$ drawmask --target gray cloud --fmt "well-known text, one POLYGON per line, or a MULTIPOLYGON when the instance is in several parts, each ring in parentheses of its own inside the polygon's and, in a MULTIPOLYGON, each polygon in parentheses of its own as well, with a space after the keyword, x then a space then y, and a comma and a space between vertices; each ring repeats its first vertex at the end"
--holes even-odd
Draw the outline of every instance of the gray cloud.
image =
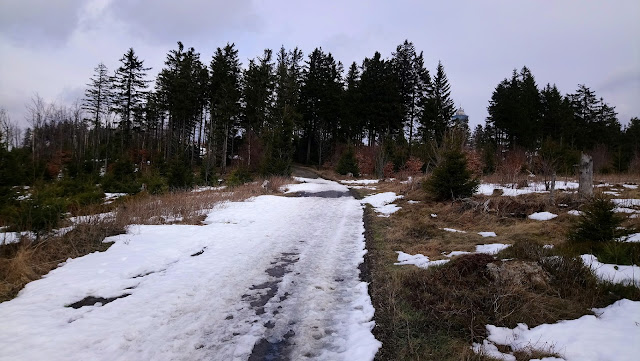
POLYGON ((128 26, 132 35, 159 44, 175 43, 177 41, 189 42, 206 40, 208 38, 225 38, 231 41, 241 32, 256 32, 262 25, 262 19, 255 13, 251 0, 235 0, 231 1, 219 0, 184 0, 180 1, 170 0, 159 0, 151 1, 132 0, 128 1, 113 1, 107 6, 106 10, 112 17, 120 20, 128 26))
POLYGON ((78 24, 80 9, 85 0, 57 0, 53 1, 43 0, 23 0, 17 1, 3 0, 0 6, 0 33, 18 44, 31 46, 54 45, 60 45, 68 39, 78 24))
POLYGON ((361 61, 379 50, 385 58, 406 38, 413 42, 417 50, 424 51, 426 66, 433 73, 438 61, 442 60, 452 87, 452 95, 457 105, 463 105, 473 125, 484 123, 488 101, 495 86, 515 68, 529 66, 541 87, 548 83, 555 83, 563 93, 574 92, 578 84, 587 84, 619 111, 621 123, 640 113, 638 74, 640 67, 640 49, 636 39, 640 31, 640 3, 636 0, 620 0, 613 2, 559 0, 546 3, 534 0, 502 1, 455 0, 444 2, 365 0, 338 1, 250 0, 227 1, 187 0, 41 0, 0 0, 0 51, 3 55, 0 77, 0 105, 12 112, 14 120, 24 118, 19 112, 35 91, 50 101, 71 101, 80 94, 95 66, 102 61, 113 71, 125 50, 132 46, 147 66, 152 66, 151 76, 161 69, 167 51, 174 48, 178 40, 200 52, 205 63, 209 63, 214 48, 235 41, 242 62, 261 54, 264 48, 278 49, 282 45, 289 49, 298 46, 307 54, 320 45, 346 65, 361 61))

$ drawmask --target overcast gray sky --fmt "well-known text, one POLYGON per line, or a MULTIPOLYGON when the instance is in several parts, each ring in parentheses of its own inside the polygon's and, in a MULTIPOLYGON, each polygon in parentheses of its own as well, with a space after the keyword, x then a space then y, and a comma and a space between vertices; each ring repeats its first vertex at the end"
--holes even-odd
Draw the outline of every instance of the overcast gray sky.
POLYGON ((154 67, 149 76, 155 76, 162 66, 167 52, 175 48, 177 40, 197 50, 205 63, 209 63, 215 48, 230 42, 236 43, 243 65, 267 48, 277 49, 282 45, 289 49, 298 46, 307 54, 320 46, 346 65, 361 61, 379 50, 387 58, 404 39, 412 40, 418 51, 424 51, 427 68, 433 73, 438 61, 442 61, 451 84, 452 96, 457 105, 464 107, 472 125, 484 123, 488 101, 497 83, 525 64, 531 69, 540 87, 555 82, 563 93, 573 92, 579 84, 585 84, 617 109, 621 123, 626 124, 631 117, 640 116, 640 0, 591 1, 471 0, 467 1, 353 0, 294 1, 288 0, 0 0, 0 106, 8 110, 12 119, 25 125, 25 106, 35 93, 52 102, 69 104, 83 95, 85 85, 99 62, 103 62, 112 70, 118 66, 118 59, 132 46, 147 66, 154 67))

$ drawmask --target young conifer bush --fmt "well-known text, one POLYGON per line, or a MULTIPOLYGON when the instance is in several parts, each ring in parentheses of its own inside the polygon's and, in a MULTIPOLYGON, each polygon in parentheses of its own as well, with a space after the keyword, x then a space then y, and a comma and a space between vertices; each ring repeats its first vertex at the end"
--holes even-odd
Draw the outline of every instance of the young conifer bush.
POLYGON ((349 147, 342 155, 338 163, 336 170, 340 175, 346 175, 350 173, 354 176, 359 176, 359 169, 357 160, 353 148, 349 147))
POLYGON ((472 172, 468 169, 466 159, 463 153, 459 150, 450 150, 445 152, 442 161, 437 165, 429 179, 424 184, 424 190, 431 195, 437 200, 444 200, 469 197, 474 193, 479 184, 479 180, 473 176, 472 172))
POLYGON ((582 209, 582 213, 570 230, 568 235, 568 239, 575 242, 604 242, 616 240, 618 238, 624 236, 627 232, 620 227, 625 218, 614 211, 616 206, 610 199, 602 195, 596 195, 592 200, 585 204, 582 209))

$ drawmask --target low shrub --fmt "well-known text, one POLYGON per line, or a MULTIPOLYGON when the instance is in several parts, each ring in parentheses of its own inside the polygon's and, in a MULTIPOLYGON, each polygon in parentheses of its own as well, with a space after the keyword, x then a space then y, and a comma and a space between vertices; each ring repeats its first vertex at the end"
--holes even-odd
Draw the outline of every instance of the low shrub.
POLYGON ((342 155, 339 160, 335 171, 342 175, 346 175, 350 173, 355 177, 359 176, 360 171, 359 170, 358 163, 353 148, 349 147, 342 155))
POLYGON ((610 199, 602 195, 597 195, 582 207, 581 214, 568 233, 568 239, 573 242, 605 242, 615 240, 629 233, 620 227, 626 218, 614 212, 616 206, 610 199))
POLYGON ((444 200, 469 197, 474 193, 479 184, 479 180, 473 176, 471 172, 467 167, 467 162, 463 153, 458 150, 450 150, 445 153, 442 160, 436 167, 427 181, 423 183, 425 191, 431 194, 437 200, 444 200))
POLYGON ((241 185, 252 181, 253 180, 249 170, 244 167, 238 167, 230 172, 227 178, 226 183, 227 185, 232 187, 241 185))

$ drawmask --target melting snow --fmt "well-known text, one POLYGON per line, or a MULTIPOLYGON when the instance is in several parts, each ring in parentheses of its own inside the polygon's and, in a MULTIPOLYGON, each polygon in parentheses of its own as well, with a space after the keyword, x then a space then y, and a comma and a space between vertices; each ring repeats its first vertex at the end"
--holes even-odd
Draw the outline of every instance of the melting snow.
MULTIPOLYGON (((485 183, 480 185, 476 193, 486 195, 492 195, 495 189, 502 190, 504 196, 516 196, 525 194, 536 193, 543 193, 548 192, 545 188, 544 183, 539 182, 535 182, 526 187, 518 188, 507 187, 497 184, 491 184, 485 183)), ((577 189, 579 185, 577 182, 573 182, 557 181, 555 188, 558 189, 577 189)))
POLYGON ((549 212, 537 212, 528 216, 529 219, 541 221, 545 221, 550 220, 557 217, 557 215, 549 212))
POLYGON ((463 231, 450 228, 441 228, 444 230, 449 232, 458 233, 466 233, 466 231, 463 231))
POLYGON ((495 232, 479 232, 477 233, 483 237, 495 237, 497 236, 495 232))
POLYGON ((567 212, 569 215, 578 216, 582 215, 583 213, 582 211, 576 210, 571 210, 567 212))
MULTIPOLYGON (((291 330, 292 359, 301 359, 308 353, 318 360, 372 360, 380 344, 372 334, 374 310, 367 291, 367 284, 359 279, 358 267, 365 253, 361 203, 351 197, 336 198, 259 196, 244 202, 229 202, 210 213, 204 226, 181 225, 131 226, 127 234, 109 238, 114 244, 106 251, 71 259, 39 280, 29 283, 15 299, 0 303, 0 360, 199 360, 204 359, 247 360, 255 344, 262 339, 281 340, 286 331, 291 330), (294 262, 282 266, 288 268, 288 274, 266 273, 286 255, 294 262), (252 305, 253 297, 266 297, 261 312, 252 305), (84 307, 68 307, 91 296, 84 307), (260 286, 276 282, 278 286, 260 286)), ((347 189, 337 184, 314 180, 312 184, 298 186, 307 190, 347 189)))
POLYGON ((612 199, 612 200, 616 205, 626 207, 640 207, 640 199, 612 199))
POLYGON ((636 286, 640 287, 640 267, 634 265, 630 266, 624 265, 607 264, 599 262, 594 255, 586 254, 581 256, 582 259, 585 265, 591 268, 597 277, 605 281, 609 281, 614 283, 633 284, 636 286))
POLYGON ((401 207, 391 203, 398 199, 403 198, 403 195, 397 195, 393 192, 385 192, 372 195, 365 197, 361 200, 361 203, 367 203, 372 205, 377 213, 380 213, 379 217, 389 217, 393 213, 399 210, 401 207))
POLYGON ((379 183, 379 180, 375 179, 370 179, 372 180, 366 179, 362 179, 360 180, 341 180, 340 182, 344 184, 357 185, 368 185, 375 184, 379 183))
POLYGON ((640 233, 634 233, 636 234, 631 234, 627 236, 622 238, 621 240, 625 242, 640 242, 640 233))
MULTIPOLYGON (((567 361, 581 361, 585 360, 604 361, 608 360, 625 361, 637 360, 640 342, 640 333, 638 327, 640 323, 640 302, 623 299, 605 308, 593 309, 595 315, 586 315, 574 320, 565 320, 552 324, 543 324, 530 329, 526 324, 521 323, 516 327, 512 329, 490 325, 486 326, 489 335, 483 344, 474 343, 473 348, 475 352, 494 357, 499 360, 516 361, 514 355, 499 352, 496 345, 508 345, 515 351, 526 350, 531 348, 558 353, 567 361)), ((546 358, 542 360, 559 360, 556 358, 546 358)))
POLYGON ((450 261, 448 260, 441 260, 431 261, 428 257, 421 254, 411 255, 400 251, 396 251, 398 254, 398 262, 393 265, 414 265, 420 268, 428 269, 431 266, 435 266, 444 264, 450 261))
POLYGON ((489 244, 477 245, 476 248, 476 253, 496 254, 502 250, 507 248, 511 245, 507 244, 493 243, 495 244, 489 244))

